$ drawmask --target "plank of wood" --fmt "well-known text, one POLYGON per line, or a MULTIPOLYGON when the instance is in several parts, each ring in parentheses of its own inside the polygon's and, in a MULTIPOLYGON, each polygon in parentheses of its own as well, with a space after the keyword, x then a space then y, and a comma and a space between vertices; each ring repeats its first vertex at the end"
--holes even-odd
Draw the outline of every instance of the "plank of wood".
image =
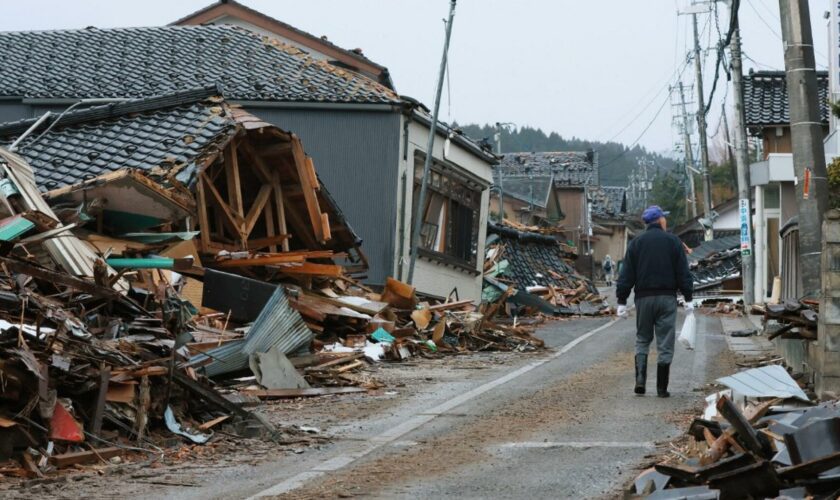
POLYGON ((317 239, 323 243, 325 240, 321 217, 321 212, 315 188, 311 186, 311 176, 308 167, 307 160, 300 139, 295 135, 292 136, 292 149, 295 165, 301 185, 303 189, 304 198, 312 227, 317 239))
POLYGON ((319 371, 335 366, 355 361, 360 359, 364 357, 364 353, 355 353, 353 354, 349 354, 320 364, 315 366, 310 366, 305 369, 305 371, 319 371))
POLYGON ((111 367, 103 364, 100 368, 100 376, 98 392, 94 407, 93 416, 90 429, 93 435, 99 435, 101 431, 102 422, 108 390, 110 377, 111 367))
POLYGON ((359 387, 322 387, 320 388, 296 389, 249 390, 244 390, 243 393, 263 399, 277 399, 321 396, 325 395, 346 394, 367 392, 366 389, 359 387))
POLYGON ((302 263, 306 262, 306 257, 301 255, 292 255, 276 254, 278 255, 256 257, 252 258, 236 259, 223 260, 216 263, 216 267, 223 268, 248 267, 295 263, 302 263))
POLYGON ((717 409, 726 420, 731 424, 737 435, 739 443, 745 448, 757 456, 763 456, 763 449, 757 437, 755 430, 749 422, 730 399, 724 396, 720 398, 717 404, 717 409))
POLYGON ((205 252, 210 243, 210 230, 209 219, 207 211, 207 202, 203 180, 200 178, 197 183, 198 207, 198 214, 200 234, 201 250, 205 252))
POLYGON ((362 360, 357 360, 352 363, 345 365, 331 371, 337 374, 343 373, 363 366, 366 364, 362 360))
POLYGON ((245 217, 242 193, 241 182, 238 160, 237 149, 238 141, 231 141, 224 152, 224 162, 228 193, 228 198, 231 209, 241 217, 245 217))
POLYGON ((468 305, 473 305, 474 301, 470 299, 465 299, 465 300, 450 302, 433 305, 428 308, 431 311, 440 311, 445 310, 456 309, 461 308, 468 305))
POLYGON ((268 184, 264 184, 260 189, 246 217, 245 216, 243 231, 246 235, 250 235, 265 207, 272 193, 272 187, 268 184))
POLYGON ((219 417, 218 417, 207 422, 203 423, 198 426, 198 430, 202 431, 206 431, 222 422, 229 419, 231 415, 224 415, 219 417))
POLYGON ((51 456, 48 461, 57 468, 62 468, 78 464, 82 464, 95 463, 100 461, 100 457, 107 460, 107 459, 121 455, 123 451, 117 447, 109 447, 105 448, 100 448, 89 451, 67 453, 51 456))
POLYGON ((321 213, 321 226, 323 234, 323 239, 328 242, 332 237, 330 225, 329 216, 327 213, 321 213))
POLYGON ((240 231, 243 221, 242 217, 235 213, 222 196, 205 173, 201 172, 200 177, 204 182, 211 195, 212 201, 222 210, 222 214, 221 220, 233 234, 240 234, 240 231))
MULTIPOLYGON (((277 174, 275 173, 272 185, 275 197, 275 208, 277 212, 277 223, 280 234, 288 234, 287 223, 285 213, 283 190, 277 174)), ((289 240, 285 239, 281 244, 283 251, 289 251, 289 240)))
MULTIPOLYGON (((245 242, 246 248, 254 250, 258 250, 267 247, 271 253, 277 253, 277 242, 281 243, 286 240, 289 236, 284 234, 280 240, 275 240, 277 232, 274 217, 274 209, 272 199, 269 199, 267 203, 267 208, 264 213, 265 215, 265 220, 266 238, 259 239, 267 242, 263 244, 259 241, 251 239, 245 242)), ((272 186, 272 195, 274 191, 272 186)))
POLYGON ((283 273, 293 275, 308 275, 330 277, 336 278, 344 274, 344 271, 342 267, 337 265, 323 264, 319 264, 310 262, 303 262, 305 263, 282 266, 279 268, 283 273))

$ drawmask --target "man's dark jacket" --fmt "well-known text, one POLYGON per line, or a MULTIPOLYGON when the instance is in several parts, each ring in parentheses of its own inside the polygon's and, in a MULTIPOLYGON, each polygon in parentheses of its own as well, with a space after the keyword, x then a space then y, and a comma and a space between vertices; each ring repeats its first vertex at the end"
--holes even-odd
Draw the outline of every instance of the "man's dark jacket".
POLYGON ((689 270, 685 250, 679 238, 663 230, 657 222, 648 225, 646 231, 632 240, 628 248, 617 284, 617 292, 618 304, 625 305, 628 297, 635 287, 635 298, 663 295, 676 296, 678 289, 687 301, 692 300, 693 280, 689 270))

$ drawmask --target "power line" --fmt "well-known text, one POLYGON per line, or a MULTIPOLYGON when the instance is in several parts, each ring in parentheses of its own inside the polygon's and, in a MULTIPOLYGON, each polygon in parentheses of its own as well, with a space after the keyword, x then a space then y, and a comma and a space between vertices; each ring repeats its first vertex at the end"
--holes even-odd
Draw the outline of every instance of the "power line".
POLYGON ((669 92, 651 120, 644 128, 641 133, 631 145, 627 146, 626 150, 608 162, 600 165, 600 168, 605 167, 617 161, 625 156, 637 145, 657 119, 667 103, 670 102, 670 92, 669 92))

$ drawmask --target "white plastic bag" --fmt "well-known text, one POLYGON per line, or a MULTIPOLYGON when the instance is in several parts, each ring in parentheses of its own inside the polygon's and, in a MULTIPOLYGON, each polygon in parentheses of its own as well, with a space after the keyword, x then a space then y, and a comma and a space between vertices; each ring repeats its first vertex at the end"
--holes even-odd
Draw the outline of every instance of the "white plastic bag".
POLYGON ((692 311, 687 314, 678 339, 688 350, 693 350, 695 346, 697 325, 696 318, 693 311, 692 311))

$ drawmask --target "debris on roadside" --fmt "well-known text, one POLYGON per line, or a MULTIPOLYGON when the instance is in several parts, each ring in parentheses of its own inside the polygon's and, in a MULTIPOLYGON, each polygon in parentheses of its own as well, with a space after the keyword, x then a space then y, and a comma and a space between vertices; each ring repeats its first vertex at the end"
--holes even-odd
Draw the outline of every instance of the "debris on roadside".
POLYGON ((635 481, 635 493, 650 498, 837 498, 840 489, 840 401, 813 403, 806 390, 781 365, 769 365, 743 371, 717 380, 726 389, 707 397, 708 406, 703 416, 694 419, 687 431, 689 439, 684 445, 675 449, 652 469, 644 471, 635 481))
POLYGON ((167 96, 110 104, 62 114, 60 123, 22 122, 0 126, 0 143, 15 143, 16 153, 0 148, 0 398, 0 476, 39 477, 59 469, 146 454, 160 458, 161 448, 176 443, 210 447, 221 436, 257 437, 280 442, 306 442, 297 429, 276 428, 250 408, 269 400, 361 393, 381 387, 371 368, 378 363, 481 351, 530 351, 544 347, 529 325, 504 319, 504 298, 477 306, 471 299, 423 297, 412 286, 391 278, 380 288, 361 284, 367 267, 360 241, 321 182, 299 139, 224 101, 213 87, 167 96), (81 157, 68 137, 83 136, 90 151, 81 157))
POLYGON ((817 340, 817 326, 819 315, 819 302, 810 300, 797 301, 793 300, 787 300, 779 304, 753 305, 751 309, 751 314, 761 316, 767 338, 772 340, 778 337, 785 339, 800 339, 812 341, 817 340))

